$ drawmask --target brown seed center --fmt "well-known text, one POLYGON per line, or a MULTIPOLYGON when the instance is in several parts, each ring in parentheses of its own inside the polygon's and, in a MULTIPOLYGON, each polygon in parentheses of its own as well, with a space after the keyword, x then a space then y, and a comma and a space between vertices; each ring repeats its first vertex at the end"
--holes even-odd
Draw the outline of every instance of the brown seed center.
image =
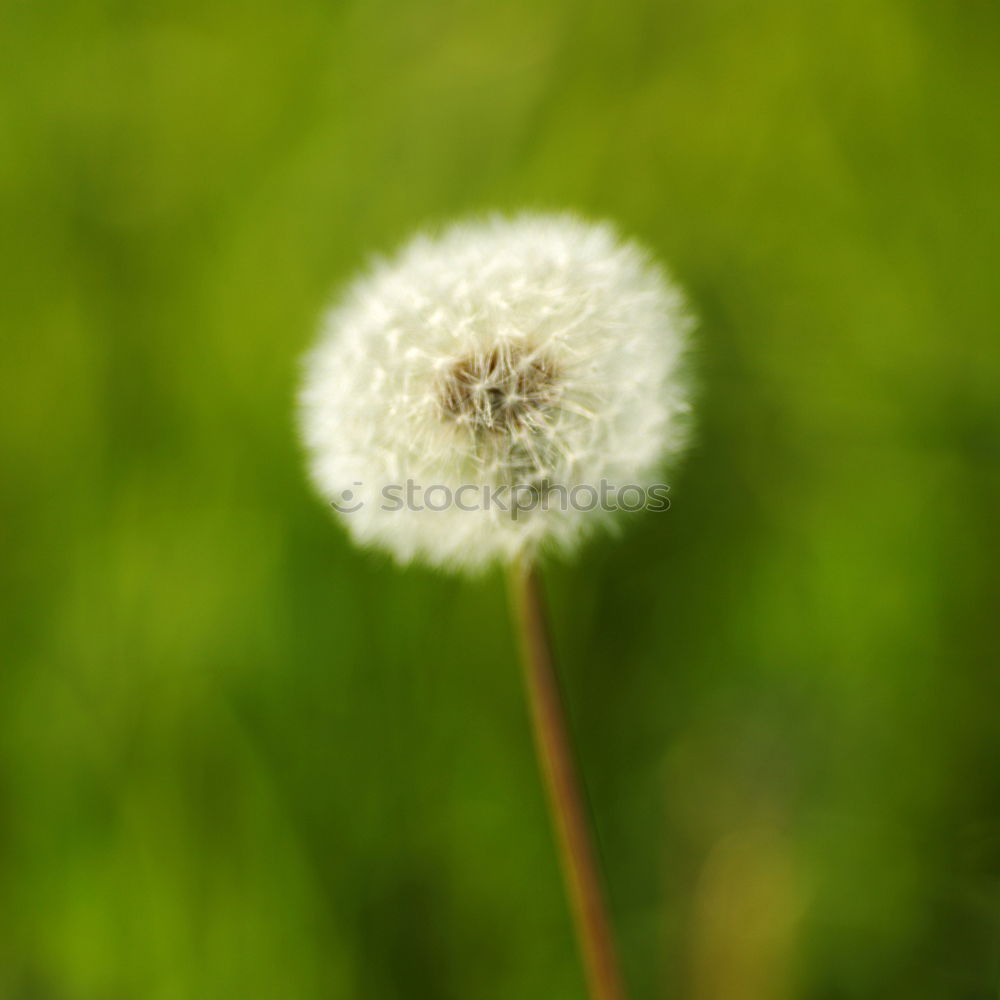
POLYGON ((445 412, 460 422, 470 424, 475 431, 500 433, 518 429, 531 423, 554 398, 556 375, 554 367, 545 359, 517 348, 504 346, 468 356, 455 363, 445 376, 441 398, 445 412))

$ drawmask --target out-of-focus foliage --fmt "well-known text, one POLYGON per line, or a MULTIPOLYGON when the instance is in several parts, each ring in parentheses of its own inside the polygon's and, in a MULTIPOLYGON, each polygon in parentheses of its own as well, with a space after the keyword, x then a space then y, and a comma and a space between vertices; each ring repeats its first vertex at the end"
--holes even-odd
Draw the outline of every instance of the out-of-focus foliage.
POLYGON ((1000 730, 997 621, 1000 478, 997 45, 1000 16, 992 3, 856 0, 841 3, 433 2, 6 0, 2 17, 0 197, 2 212, 4 660, 0 678, 0 997, 25 1000, 577 999, 582 985, 530 742, 499 577, 471 583, 393 567, 353 549, 305 484, 291 416, 298 358, 330 293, 373 251, 389 249, 418 225, 488 208, 568 208, 616 220, 670 263, 701 313, 699 444, 675 481, 670 512, 632 517, 623 535, 548 573, 563 671, 601 839, 627 971, 637 999, 782 1000, 800 997, 976 1000, 996 996, 1000 977, 1000 730))

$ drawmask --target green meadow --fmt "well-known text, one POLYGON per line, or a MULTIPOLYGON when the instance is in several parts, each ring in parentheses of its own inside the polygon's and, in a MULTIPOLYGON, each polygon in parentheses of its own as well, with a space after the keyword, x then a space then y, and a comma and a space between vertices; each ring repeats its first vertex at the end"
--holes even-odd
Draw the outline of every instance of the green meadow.
POLYGON ((565 209, 614 221, 667 263, 697 312, 697 437, 687 460, 670 477, 671 509, 623 517, 622 532, 545 566, 561 672, 605 865, 613 915, 633 1000, 991 1000, 1000 992, 1000 449, 998 8, 982 0, 509 2, 269 0, 5 0, 0 26, 0 324, 4 331, 0 717, 0 999, 20 1000, 582 1000, 585 992, 533 751, 501 573, 466 581, 357 550, 307 483, 293 414, 300 359, 330 298, 373 254, 389 252, 415 229, 490 210, 565 209))

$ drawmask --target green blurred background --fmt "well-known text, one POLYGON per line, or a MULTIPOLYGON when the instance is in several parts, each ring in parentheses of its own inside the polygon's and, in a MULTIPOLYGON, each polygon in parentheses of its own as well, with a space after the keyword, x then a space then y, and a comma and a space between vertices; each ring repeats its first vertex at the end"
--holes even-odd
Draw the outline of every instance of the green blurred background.
POLYGON ((701 314, 699 443, 675 479, 671 511, 634 517, 620 540, 602 540, 548 574, 565 683, 599 831, 628 976, 638 1000, 996 999, 1000 986, 1000 689, 997 679, 1000 522, 1000 344, 997 339, 998 12, 995 3, 922 0, 442 3, 194 0, 4 0, 0 47, 3 371, 3 667, 0 673, 0 998, 16 1000, 157 1000, 295 998, 559 1000, 584 996, 497 576, 470 582, 394 567, 353 548, 306 485, 291 412, 299 359, 328 297, 373 251, 390 249, 417 226, 484 209, 567 208, 614 220, 669 262, 701 314))

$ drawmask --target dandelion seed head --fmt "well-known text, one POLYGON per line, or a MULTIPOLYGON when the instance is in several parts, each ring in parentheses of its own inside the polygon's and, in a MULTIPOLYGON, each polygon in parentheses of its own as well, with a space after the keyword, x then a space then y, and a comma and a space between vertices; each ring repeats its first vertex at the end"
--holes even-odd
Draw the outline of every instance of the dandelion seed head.
POLYGON ((341 517, 356 541, 390 551, 401 563, 417 559, 436 565, 475 569, 548 546, 569 549, 611 516, 608 511, 542 503, 514 512, 483 504, 484 491, 515 487, 544 496, 556 486, 651 485, 687 442, 688 387, 683 362, 691 322, 680 292, 637 244, 620 240, 611 225, 588 223, 569 215, 525 215, 457 223, 437 235, 420 235, 354 281, 325 317, 319 341, 306 358, 299 414, 313 481, 321 494, 336 506, 349 490, 355 503, 341 517), (409 481, 424 490, 436 485, 453 497, 464 486, 468 511, 451 502, 444 511, 387 502, 387 489, 398 491, 409 481))

